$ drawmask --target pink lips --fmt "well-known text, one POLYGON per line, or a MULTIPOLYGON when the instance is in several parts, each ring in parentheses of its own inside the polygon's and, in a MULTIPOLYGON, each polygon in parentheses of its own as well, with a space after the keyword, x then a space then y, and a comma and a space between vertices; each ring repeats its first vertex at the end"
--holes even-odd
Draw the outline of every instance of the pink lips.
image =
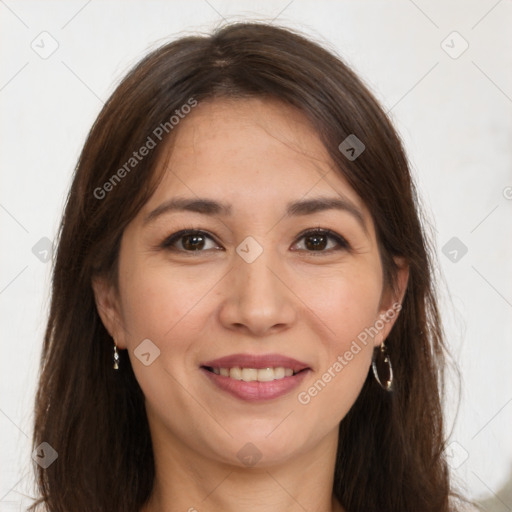
POLYGON ((294 372, 298 372, 309 367, 307 364, 292 358, 277 354, 254 355, 250 354, 234 354, 217 359, 201 363, 201 366, 215 368, 231 368, 235 367, 248 368, 254 368, 259 369, 271 367, 280 367, 291 368, 294 372))
POLYGON ((298 386, 311 369, 307 364, 292 358, 276 354, 259 355, 241 354, 236 354, 201 363, 201 370, 216 387, 240 399, 248 401, 257 401, 274 399, 286 394, 298 386), (213 373, 207 368, 232 368, 235 367, 260 369, 270 367, 281 367, 290 368, 297 373, 292 376, 267 382, 261 382, 257 381, 249 382, 234 379, 213 373))

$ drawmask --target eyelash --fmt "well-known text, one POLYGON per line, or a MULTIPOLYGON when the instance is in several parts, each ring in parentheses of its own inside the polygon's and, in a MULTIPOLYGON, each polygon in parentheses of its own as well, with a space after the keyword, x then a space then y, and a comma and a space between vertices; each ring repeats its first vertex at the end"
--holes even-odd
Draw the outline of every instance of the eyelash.
MULTIPOLYGON (((316 251, 304 249, 300 249, 300 251, 305 251, 311 254, 319 253, 320 255, 325 253, 329 254, 335 251, 343 250, 350 251, 351 249, 350 244, 340 235, 328 229, 318 227, 314 229, 310 229, 299 234, 297 240, 300 240, 309 236, 316 235, 323 235, 334 240, 338 244, 338 248, 316 251)), ((179 249, 172 246, 182 238, 188 235, 201 235, 217 243, 212 235, 205 231, 197 229, 183 229, 169 236, 160 244, 160 248, 177 252, 185 253, 193 255, 197 253, 206 252, 206 250, 188 251, 184 249, 179 249)))

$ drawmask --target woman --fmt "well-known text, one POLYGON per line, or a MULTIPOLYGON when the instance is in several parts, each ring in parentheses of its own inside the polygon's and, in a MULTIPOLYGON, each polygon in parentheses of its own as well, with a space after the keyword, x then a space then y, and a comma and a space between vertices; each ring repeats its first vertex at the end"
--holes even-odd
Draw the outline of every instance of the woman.
POLYGON ((420 222, 415 190, 400 140, 377 102, 353 72, 335 56, 292 31, 263 24, 240 23, 224 27, 209 37, 187 37, 163 46, 143 59, 120 84, 94 123, 79 161, 63 218, 53 279, 52 304, 43 352, 35 419, 34 449, 56 451, 52 463, 36 464, 41 503, 48 511, 264 511, 455 511, 445 456, 440 396, 445 352, 433 283, 431 252, 420 222))

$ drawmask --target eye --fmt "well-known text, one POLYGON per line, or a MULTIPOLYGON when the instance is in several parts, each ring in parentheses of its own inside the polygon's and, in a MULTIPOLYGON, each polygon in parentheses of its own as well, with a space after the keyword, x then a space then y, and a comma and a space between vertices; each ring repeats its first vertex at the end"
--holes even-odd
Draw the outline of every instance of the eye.
POLYGON ((346 240, 341 236, 327 229, 317 228, 318 229, 308 231, 300 236, 300 240, 304 239, 304 245, 305 249, 298 249, 301 250, 305 250, 309 252, 330 252, 334 250, 349 250, 350 246, 346 240), (329 240, 334 241, 334 247, 332 243, 329 247, 329 240))
POLYGON ((211 236, 204 231, 187 229, 179 231, 173 234, 164 240, 161 245, 162 248, 184 252, 199 252, 211 249, 220 249, 211 236), (207 248, 208 241, 213 242, 213 246, 207 248))
MULTIPOLYGON (((185 229, 172 234, 163 241, 160 246, 164 249, 190 253, 197 252, 203 252, 207 250, 223 250, 216 243, 212 236, 205 232, 200 230, 190 229, 185 229)), ((303 250, 310 252, 328 253, 338 250, 349 250, 350 246, 346 240, 341 236, 327 229, 318 228, 303 233, 299 236, 299 240, 304 240, 304 247, 293 250, 303 250)), ((301 246, 298 242, 294 247, 301 246)))

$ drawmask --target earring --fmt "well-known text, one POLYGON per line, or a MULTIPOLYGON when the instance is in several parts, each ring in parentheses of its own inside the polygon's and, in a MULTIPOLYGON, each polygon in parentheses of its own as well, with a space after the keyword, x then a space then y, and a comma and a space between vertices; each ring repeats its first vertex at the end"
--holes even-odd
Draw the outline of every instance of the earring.
POLYGON ((376 380, 383 390, 392 391, 393 375, 392 367, 389 355, 383 341, 382 344, 374 349, 372 361, 372 369, 376 380))
POLYGON ((114 362, 113 366, 114 370, 118 370, 119 368, 119 354, 117 348, 117 346, 114 339, 114 349, 113 358, 114 362))

